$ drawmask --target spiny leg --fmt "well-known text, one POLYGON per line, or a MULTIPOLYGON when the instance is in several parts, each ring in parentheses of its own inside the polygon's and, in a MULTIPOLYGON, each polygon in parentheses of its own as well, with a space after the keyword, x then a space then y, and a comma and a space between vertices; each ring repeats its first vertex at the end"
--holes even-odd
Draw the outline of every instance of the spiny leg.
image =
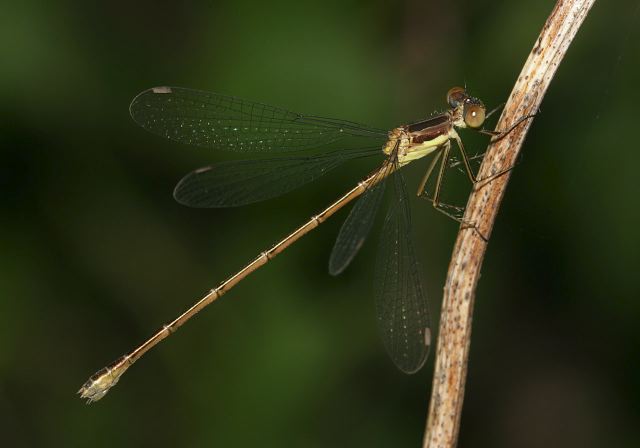
MULTIPOLYGON (((419 185, 417 195, 430 201, 435 209, 459 223, 465 224, 462 219, 462 214, 465 208, 445 203, 440 201, 440 197, 446 171, 449 165, 451 150, 451 144, 449 140, 437 151, 419 185), (438 162, 440 163, 433 196, 429 195, 426 190, 426 185, 431 177, 438 162)), ((473 180, 473 173, 469 178, 473 180)))
POLYGON ((477 182, 476 177, 472 170, 469 158, 466 153, 464 146, 459 136, 456 133, 455 140, 461 153, 467 174, 471 183, 475 185, 477 182))
MULTIPOLYGON (((534 117, 538 114, 536 113, 523 116, 518 120, 510 127, 506 130, 502 131, 490 131, 482 129, 477 132, 487 135, 489 135, 496 138, 492 139, 492 143, 500 140, 505 137, 510 133, 518 126, 526 120, 534 117)), ((516 162, 509 167, 502 170, 483 179, 478 179, 477 182, 481 187, 485 185, 495 179, 509 172, 515 168, 520 162, 520 156, 516 162)))
POLYGON ((448 160, 450 151, 450 142, 447 141, 442 147, 438 149, 419 185, 417 193, 417 197, 422 197, 432 202, 432 205, 438 210, 455 220, 459 222, 459 218, 453 216, 444 210, 442 206, 446 207, 457 208, 457 207, 442 203, 440 203, 439 199, 442 181, 444 174, 444 169, 448 160), (435 167, 440 160, 441 160, 435 187, 435 191, 433 197, 430 197, 426 190, 426 185, 428 181, 433 173, 435 167))
MULTIPOLYGON (((457 216, 448 210, 453 209, 454 211, 463 212, 464 208, 455 206, 441 202, 440 199, 445 173, 450 156, 451 146, 450 142, 448 141, 440 152, 442 154, 442 158, 438 172, 438 175, 436 180, 434 193, 431 199, 432 204, 435 209, 452 219, 462 224, 465 224, 461 216, 457 216)), ((430 171, 432 171, 435 164, 435 162, 431 162, 433 166, 430 166, 430 171)))
POLYGON ((443 151, 442 149, 437 150, 437 151, 419 185, 417 192, 417 196, 420 197, 425 193, 425 188, 428 181, 438 161, 442 155, 443 151))
POLYGON ((505 106, 506 102, 503 102, 497 106, 485 115, 485 120, 486 120, 490 117, 496 112, 500 110, 505 106))
MULTIPOLYGON (((465 221, 461 216, 457 216, 447 210, 453 208, 460 213, 464 211, 464 207, 458 207, 440 202, 440 196, 446 170, 449 162, 451 147, 450 140, 440 152, 442 156, 432 202, 433 207, 440 212, 452 219, 460 223, 462 229, 469 228, 473 229, 483 241, 487 242, 488 240, 479 230, 475 224, 465 221)), ((461 153, 465 167, 467 175, 473 186, 477 183, 476 177, 472 170, 470 162, 460 138, 456 135, 455 139, 461 153)), ((437 161, 437 157, 431 164, 427 172, 426 179, 430 175, 437 161)), ((427 182, 423 179, 422 186, 427 182)))

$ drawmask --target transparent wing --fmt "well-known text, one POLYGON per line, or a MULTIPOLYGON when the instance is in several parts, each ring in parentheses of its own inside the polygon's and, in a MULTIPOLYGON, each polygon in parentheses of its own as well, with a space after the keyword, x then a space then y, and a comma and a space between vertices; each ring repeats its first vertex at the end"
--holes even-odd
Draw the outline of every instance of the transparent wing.
POLYGON ((395 195, 394 200, 386 217, 380 244, 374 279, 376 303, 376 313, 385 347, 396 366, 405 373, 415 373, 421 368, 428 356, 431 340, 428 306, 419 274, 419 270, 410 235, 411 231, 410 216, 405 188, 401 173, 397 172, 393 174, 395 195))
POLYGON ((343 272, 351 262, 363 244, 370 231, 383 196, 385 188, 385 182, 381 181, 370 188, 358 199, 341 228, 331 253, 329 263, 329 273, 335 276, 343 272))
POLYGON ((188 174, 179 182, 174 190, 174 198, 180 203, 191 207, 204 208, 231 207, 245 205, 279 196, 318 178, 347 160, 379 154, 379 148, 370 148, 357 151, 336 151, 321 155, 223 162, 196 170, 188 174))
POLYGON ((359 146, 363 146, 362 139, 374 138, 384 142, 387 131, 348 121, 303 115, 263 104, 203 91, 173 87, 157 87, 145 91, 136 96, 130 106, 131 116, 140 126, 153 133, 179 142, 204 147, 241 152, 282 152, 316 148, 331 143, 351 139, 360 140, 359 146))

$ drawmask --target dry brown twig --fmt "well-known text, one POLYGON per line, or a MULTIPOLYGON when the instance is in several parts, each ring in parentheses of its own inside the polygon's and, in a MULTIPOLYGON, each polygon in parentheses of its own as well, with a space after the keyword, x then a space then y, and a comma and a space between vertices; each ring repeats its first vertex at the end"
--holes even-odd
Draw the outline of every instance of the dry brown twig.
MULTIPOLYGON (((431 397, 423 448, 451 448, 456 446, 458 437, 464 393, 471 333, 472 315, 476 288, 488 242, 479 235, 490 236, 511 172, 507 172, 488 182, 480 182, 469 197, 463 221, 476 227, 461 226, 454 248, 445 285, 431 397)), ((548 86, 573 39, 595 1, 591 0, 559 0, 547 20, 518 78, 497 125, 497 129, 508 129, 520 118, 534 113, 538 110, 548 86)), ((516 160, 532 120, 525 120, 504 138, 491 143, 479 172, 478 179, 486 179, 513 166, 516 160)))

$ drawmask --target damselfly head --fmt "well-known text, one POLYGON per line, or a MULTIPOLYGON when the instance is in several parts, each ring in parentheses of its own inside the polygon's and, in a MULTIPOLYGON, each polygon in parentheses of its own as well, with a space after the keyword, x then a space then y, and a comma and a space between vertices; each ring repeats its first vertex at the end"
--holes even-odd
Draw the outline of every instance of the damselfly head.
POLYGON ((477 98, 469 96, 464 88, 460 87, 452 87, 447 94, 447 100, 451 107, 460 113, 463 123, 458 123, 455 125, 465 126, 476 129, 481 127, 485 121, 486 109, 482 101, 477 98))

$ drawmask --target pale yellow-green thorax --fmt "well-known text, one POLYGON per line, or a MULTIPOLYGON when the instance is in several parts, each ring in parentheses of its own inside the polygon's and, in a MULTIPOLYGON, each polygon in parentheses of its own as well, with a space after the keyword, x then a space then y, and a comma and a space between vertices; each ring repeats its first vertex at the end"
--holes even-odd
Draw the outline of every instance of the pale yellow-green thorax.
POLYGON ((394 156, 398 165, 403 166, 413 161, 426 156, 440 149, 448 149, 451 140, 455 140, 462 149, 462 143, 455 128, 465 128, 480 129, 485 119, 485 107, 479 99, 469 96, 464 88, 454 87, 447 93, 447 101, 452 108, 447 111, 419 122, 396 128, 389 132, 389 138, 382 151, 389 156, 394 156))
POLYGON ((434 131, 429 128, 430 133, 426 132, 410 132, 407 126, 399 127, 392 130, 389 134, 389 138, 383 149, 383 153, 389 156, 396 150, 398 165, 403 166, 416 160, 424 157, 449 144, 449 140, 459 138, 457 132, 449 121, 445 126, 441 125, 434 131))

